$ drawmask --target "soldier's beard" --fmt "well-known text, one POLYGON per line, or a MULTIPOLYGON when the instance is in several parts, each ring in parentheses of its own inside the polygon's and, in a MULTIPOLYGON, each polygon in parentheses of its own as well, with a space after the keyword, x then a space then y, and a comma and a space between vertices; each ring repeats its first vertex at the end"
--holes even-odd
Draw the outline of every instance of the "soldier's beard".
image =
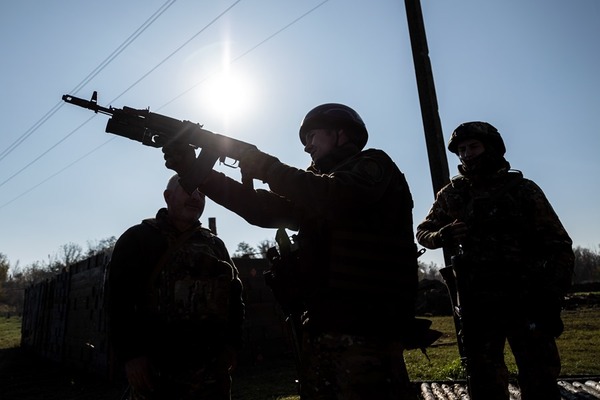
POLYGON ((351 143, 347 143, 343 145, 335 148, 326 156, 318 160, 315 160, 312 165, 313 169, 321 173, 328 173, 332 171, 334 167, 341 163, 344 160, 361 151, 355 144, 351 143))

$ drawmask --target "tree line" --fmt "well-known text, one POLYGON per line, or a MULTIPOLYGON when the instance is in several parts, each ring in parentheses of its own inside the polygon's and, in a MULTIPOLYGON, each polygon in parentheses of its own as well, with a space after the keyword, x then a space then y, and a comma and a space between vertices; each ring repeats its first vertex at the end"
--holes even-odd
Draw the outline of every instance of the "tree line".
POLYGON ((72 242, 60 246, 58 252, 53 255, 48 257, 48 260, 39 260, 23 267, 20 266, 18 261, 13 265, 11 265, 6 255, 0 252, 0 312, 14 311, 20 314, 23 306, 24 290, 29 286, 53 277, 63 271, 68 270, 70 266, 113 248, 116 241, 116 237, 113 236, 94 242, 87 242, 87 251, 77 244, 72 242))
MULTIPOLYGON (((600 282, 600 246, 596 249, 590 249, 579 246, 574 248, 575 260, 573 284, 600 282)), ((239 243, 237 248, 232 257, 262 258, 266 258, 267 250, 271 247, 275 246, 275 241, 264 240, 254 247, 246 242, 239 243)), ((433 262, 426 264, 419 261, 419 267, 418 274, 419 280, 425 279, 436 280, 443 280, 439 272, 440 266, 433 262)))
MULTIPOLYGON (((59 251, 54 255, 49 257, 47 261, 37 261, 22 268, 18 263, 11 265, 6 254, 0 253, 0 312, 14 311, 18 313, 22 310, 24 289, 31 285, 51 278, 78 262, 112 249, 116 241, 116 237, 112 236, 95 242, 88 242, 86 251, 80 245, 70 242, 59 247, 59 251)), ((575 270, 573 284, 592 283, 600 282, 600 247, 593 249, 578 246, 573 249, 575 254, 575 270)), ((240 242, 232 255, 233 258, 265 258, 269 248, 276 246, 275 241, 266 239, 253 246, 245 242, 240 242)), ((419 262, 418 279, 443 280, 438 270, 442 267, 432 262, 427 264, 419 262)))

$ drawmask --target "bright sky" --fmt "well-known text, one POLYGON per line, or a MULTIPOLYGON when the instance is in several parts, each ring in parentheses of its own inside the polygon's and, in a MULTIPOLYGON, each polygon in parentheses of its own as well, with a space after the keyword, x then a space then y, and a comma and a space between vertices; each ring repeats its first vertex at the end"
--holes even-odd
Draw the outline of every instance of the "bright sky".
MULTIPOLYGON (((58 1, 6 1, 0 4, 1 96, 0 173, 0 252, 22 267, 57 254, 63 244, 76 243, 87 249, 87 244, 120 234, 130 226, 152 216, 163 206, 162 192, 171 172, 164 167, 161 150, 103 132, 108 118, 60 101, 63 93, 87 98, 97 89, 101 106, 144 108, 179 119, 202 123, 206 129, 252 143, 292 166, 304 168, 311 162, 298 139, 298 127, 306 112, 322 102, 342 102, 356 109, 366 122, 371 136, 367 146, 386 150, 407 177, 415 201, 414 225, 424 218, 434 198, 425 143, 405 11, 403 1, 311 0, 302 1, 248 0, 234 1, 152 0, 58 1)), ((600 1, 592 0, 421 1, 445 140, 460 122, 486 120, 499 129, 507 145, 507 160, 543 188, 576 245, 596 249, 600 243, 600 132, 598 120, 600 109, 600 1)), ((253 227, 231 212, 209 201, 202 222, 215 216, 219 235, 233 253, 242 241, 254 246, 266 239, 273 239, 276 231, 253 227)), ((442 263, 442 251, 427 251, 421 261, 442 263)), ((239 180, 239 171, 220 165, 216 168, 239 180)), ((457 158, 448 153, 451 175, 456 174, 457 158)))

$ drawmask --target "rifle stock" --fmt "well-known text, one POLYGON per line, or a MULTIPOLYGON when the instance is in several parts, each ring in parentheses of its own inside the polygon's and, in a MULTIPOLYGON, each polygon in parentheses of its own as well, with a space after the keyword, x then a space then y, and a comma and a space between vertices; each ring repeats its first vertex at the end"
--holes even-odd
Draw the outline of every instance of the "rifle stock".
POLYGON ((459 286, 456 275, 459 261, 459 256, 455 255, 450 258, 451 262, 445 267, 439 270, 439 271, 443 278, 448 291, 452 308, 452 313, 457 341, 457 345, 461 362, 462 365, 466 373, 466 378, 469 390, 470 390, 470 385, 469 385, 471 374, 468 352, 465 347, 465 336, 460 297, 460 293, 459 286))

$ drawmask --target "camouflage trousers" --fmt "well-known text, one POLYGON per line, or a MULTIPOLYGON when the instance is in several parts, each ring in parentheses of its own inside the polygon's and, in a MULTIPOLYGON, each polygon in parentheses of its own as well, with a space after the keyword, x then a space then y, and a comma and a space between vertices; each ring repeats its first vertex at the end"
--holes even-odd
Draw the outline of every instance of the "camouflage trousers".
POLYGON ((465 345, 468 356, 468 363, 471 376, 469 383, 469 389, 471 396, 471 400, 509 400, 508 384, 509 380, 509 373, 504 360, 505 343, 508 342, 513 353, 518 370, 518 381, 521 392, 521 400, 561 400, 557 382, 561 367, 560 357, 554 337, 547 333, 536 330, 529 330, 522 326, 517 329, 477 330, 470 330, 469 335, 465 337, 465 345))
POLYGON ((417 396, 409 380, 403 356, 403 346, 399 343, 351 335, 332 333, 322 333, 318 334, 305 334, 303 338, 302 353, 301 400, 369 400, 373 399, 384 400, 416 400, 417 396))

